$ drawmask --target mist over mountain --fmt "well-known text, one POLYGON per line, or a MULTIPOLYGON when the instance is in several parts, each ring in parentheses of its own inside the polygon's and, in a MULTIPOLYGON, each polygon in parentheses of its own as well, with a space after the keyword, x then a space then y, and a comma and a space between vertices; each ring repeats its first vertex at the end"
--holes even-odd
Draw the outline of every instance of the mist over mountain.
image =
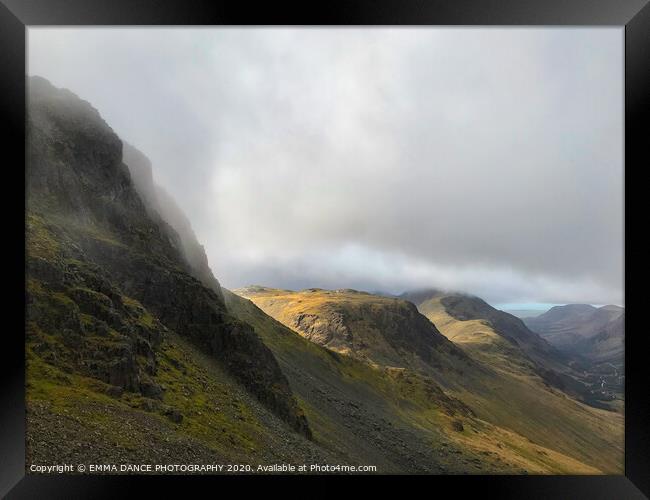
POLYGON ((161 219, 173 229, 180 240, 180 244, 184 257, 190 266, 194 275, 217 294, 222 296, 221 289, 218 281, 213 275, 208 263, 204 247, 199 243, 189 220, 169 193, 163 188, 154 182, 152 172, 151 162, 142 152, 130 144, 123 142, 123 161, 129 169, 134 185, 144 202, 150 216, 161 219))
MULTIPOLYGON (((184 256, 180 238, 169 225, 149 214, 122 159, 122 142, 91 105, 67 90, 54 87, 43 78, 33 77, 29 80, 28 116, 27 223, 27 364, 28 398, 32 402, 27 424, 31 430, 53 425, 63 433, 71 424, 60 412, 69 406, 84 414, 84 426, 101 426, 97 412, 110 412, 116 427, 122 413, 129 420, 139 410, 160 433, 153 436, 152 455, 165 456, 160 447, 167 423, 192 425, 201 413, 185 395, 207 390, 205 375, 196 375, 201 365, 216 363, 217 372, 238 382, 243 390, 296 432, 309 437, 309 427, 274 356, 250 326, 229 314, 220 295, 194 277, 195 271, 184 256), (187 352, 198 351, 187 365, 187 352)), ((52 430, 41 437, 33 430, 28 452, 33 459, 45 458, 66 441, 52 430)), ((196 433, 179 440, 183 454, 192 448, 205 457, 205 443, 196 443, 196 433)), ((120 450, 110 446, 110 436, 120 431, 103 430, 101 446, 107 458, 117 459, 120 450)), ((229 434, 224 434, 214 446, 223 450, 229 434)), ((62 453, 70 458, 80 451, 73 445, 62 453)), ((146 435, 135 433, 133 438, 141 442, 146 435)))
POLYGON ((357 27, 134 28, 33 27, 29 31, 29 73, 47 76, 55 85, 73 89, 95 105, 122 139, 146 153, 156 171, 156 179, 187 214, 221 284, 231 289, 253 284, 298 290, 312 288, 400 291, 432 286, 472 293, 493 304, 515 302, 621 304, 623 289, 623 33, 616 27, 520 29, 357 27))

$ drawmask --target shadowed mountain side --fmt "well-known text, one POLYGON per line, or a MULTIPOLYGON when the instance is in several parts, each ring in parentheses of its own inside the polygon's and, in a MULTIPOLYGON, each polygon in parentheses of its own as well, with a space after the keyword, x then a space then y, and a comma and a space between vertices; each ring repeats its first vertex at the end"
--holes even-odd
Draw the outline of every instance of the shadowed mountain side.
POLYGON ((624 337, 625 331, 624 318, 624 314, 604 324, 605 325, 598 329, 596 334, 590 337, 582 339, 572 347, 572 352, 586 358, 595 363, 611 363, 616 365, 622 367, 624 363, 624 337))
POLYGON ((129 169, 133 183, 145 204, 148 214, 155 220, 161 219, 173 229, 180 239, 180 246, 183 256, 189 265, 193 275, 205 285, 210 288, 223 300, 219 283, 211 271, 203 246, 199 243, 189 220, 168 192, 154 182, 151 163, 147 157, 135 147, 123 141, 123 161, 129 169))
POLYGON ((151 218, 133 184, 128 170, 122 161, 122 142, 90 104, 64 89, 58 89, 42 78, 33 77, 29 80, 27 172, 27 206, 28 349, 39 362, 114 386, 115 393, 134 392, 149 398, 164 399, 165 389, 159 379, 158 365, 166 333, 171 330, 218 360, 227 372, 242 384, 264 404, 298 431, 308 436, 309 428, 272 353, 260 340, 250 326, 231 316, 218 295, 195 278, 185 258, 177 235, 169 225, 151 218))

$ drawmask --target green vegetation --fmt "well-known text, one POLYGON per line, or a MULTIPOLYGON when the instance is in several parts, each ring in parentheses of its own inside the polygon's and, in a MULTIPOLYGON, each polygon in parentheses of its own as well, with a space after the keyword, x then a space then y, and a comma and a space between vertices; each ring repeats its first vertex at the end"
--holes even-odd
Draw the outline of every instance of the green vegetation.
MULTIPOLYGON (((366 360, 364 356, 353 358, 340 351, 335 362, 331 352, 323 350, 318 360, 287 358, 300 349, 297 339, 292 347, 277 342, 267 334, 261 334, 288 372, 302 361, 301 368, 313 372, 315 368, 336 370, 336 375, 311 375, 312 380, 331 380, 336 376, 355 384, 355 388, 346 388, 344 392, 366 395, 374 391, 389 410, 390 419, 406 423, 421 434, 438 433, 436 437, 427 437, 440 447, 442 435, 465 453, 479 453, 483 470, 525 470, 531 472, 620 473, 622 469, 622 417, 618 414, 590 407, 572 399, 562 392, 549 386, 536 374, 531 360, 513 344, 495 332, 487 321, 474 320, 460 321, 447 314, 439 302, 420 305, 421 309, 445 336, 457 343, 477 363, 462 363, 462 372, 446 369, 443 373, 426 365, 402 361, 402 367, 384 366, 380 356, 366 360), (367 393, 361 393, 356 386, 363 385, 367 393), (442 378, 447 384, 435 383, 442 378)), ((240 291, 267 313, 300 335, 306 334, 296 324, 295 318, 309 313, 321 320, 331 318, 332 302, 336 302, 337 310, 354 320, 345 323, 354 335, 374 320, 361 321, 356 317, 359 313, 387 317, 380 309, 382 305, 392 311, 400 301, 352 292, 330 292, 309 290, 300 292, 279 291, 258 287, 240 291)), ((255 323, 251 312, 227 297, 227 303, 254 324, 260 333, 270 328, 279 329, 278 325, 255 323)), ((307 411, 317 436, 322 416, 310 415, 307 411)), ((287 375, 303 401, 309 401, 309 393, 302 394, 292 377, 287 375)), ((454 356, 448 363, 461 364, 454 356)), ((285 331, 282 338, 290 338, 285 331)))
POLYGON ((91 444, 103 461, 138 456, 148 462, 165 459, 177 462, 185 455, 187 463, 214 463, 216 457, 225 462, 254 464, 280 460, 302 462, 320 453, 315 447, 267 410, 211 357, 180 336, 169 330, 137 300, 122 293, 110 283, 98 267, 87 262, 76 252, 73 244, 56 225, 45 223, 42 217, 31 215, 28 219, 28 252, 31 265, 27 279, 28 313, 26 354, 28 421, 28 453, 32 461, 49 459, 55 455, 61 460, 84 461, 91 457, 84 452, 91 444))
POLYGON ((253 325, 279 361, 310 423, 316 443, 353 462, 378 464, 386 471, 470 473, 520 473, 524 471, 542 473, 598 473, 596 469, 566 455, 530 442, 520 435, 479 418, 460 400, 447 395, 432 378, 407 368, 384 367, 329 350, 309 341, 267 315, 250 301, 224 290, 227 305, 234 314, 253 325))
POLYGON ((418 304, 419 310, 439 327, 442 333, 476 359, 493 370, 496 376, 479 391, 468 385, 467 390, 457 395, 483 418, 508 428, 538 443, 592 465, 606 473, 621 473, 623 465, 623 417, 620 413, 591 407, 572 399, 562 392, 549 386, 532 370, 530 361, 522 351, 499 335, 488 321, 472 320, 459 320, 449 315, 441 301, 441 295, 418 304))
POLYGON ((42 459, 53 453, 61 453, 61 459, 86 460, 91 457, 81 455, 83 448, 98 439, 96 454, 104 461, 137 456, 149 463, 165 459, 190 463, 232 463, 253 464, 284 460, 301 462, 314 453, 312 445, 266 411, 213 361, 174 334, 163 344, 156 378, 165 388, 163 399, 152 399, 133 392, 113 393, 114 387, 92 378, 66 372, 46 362, 29 348, 27 358, 27 400, 31 416, 38 409, 39 419, 28 418, 28 431, 34 443, 28 451, 33 460, 42 459), (40 428, 46 422, 57 422, 47 430, 40 428))

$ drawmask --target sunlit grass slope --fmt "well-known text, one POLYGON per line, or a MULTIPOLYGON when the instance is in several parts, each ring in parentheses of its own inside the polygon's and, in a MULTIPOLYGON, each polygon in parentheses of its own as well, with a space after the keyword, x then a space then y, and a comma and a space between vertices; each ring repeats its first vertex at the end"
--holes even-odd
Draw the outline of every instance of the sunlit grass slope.
POLYGON ((241 319, 251 324, 276 356, 308 418, 316 443, 354 462, 375 464, 387 471, 474 473, 598 473, 598 469, 560 452, 532 442, 523 436, 479 418, 462 402, 446 394, 434 380, 423 372, 409 368, 384 366, 330 350, 307 340, 268 315, 250 301, 224 290, 225 299, 230 311, 241 319))
MULTIPOLYGON (((465 446, 490 443, 508 448, 512 460, 527 460, 544 456, 547 464, 553 463, 552 467, 575 473, 587 472, 621 473, 623 464, 622 415, 587 406, 571 398, 561 391, 547 385, 535 372, 531 360, 512 343, 495 333, 486 321, 458 321, 432 304, 422 309, 439 329, 471 358, 469 363, 455 356, 443 355, 447 362, 463 368, 438 369, 434 366, 410 362, 403 349, 388 357, 384 349, 376 350, 367 346, 371 340, 381 336, 380 324, 394 322, 395 299, 351 291, 308 290, 296 292, 255 287, 248 287, 237 292, 249 298, 264 311, 300 335, 330 347, 326 341, 329 329, 339 334, 343 325, 347 337, 361 339, 361 353, 354 353, 355 341, 344 347, 334 343, 333 348, 343 354, 350 353, 358 360, 385 372, 397 366, 423 377, 435 379, 447 395, 463 402, 485 425, 498 426, 482 437, 470 434, 463 442, 465 446), (311 317, 311 325, 318 325, 317 335, 311 335, 300 318, 311 317), (534 451, 539 446, 545 447, 546 456, 534 451), (332 318, 337 318, 334 325, 330 326, 332 318), (504 441, 506 436, 510 437, 507 445, 504 441)), ((283 352, 268 337, 260 332, 284 368, 296 363, 285 361, 294 348, 283 352)), ((292 378, 288 376, 294 390, 299 393, 292 378)), ((528 471, 541 471, 532 466, 528 471)))
POLYGON ((499 376, 496 380, 488 397, 468 393, 462 398, 486 418, 503 422, 507 426, 536 441, 570 454, 597 466, 607 473, 623 473, 623 439, 624 423, 622 414, 591 407, 575 400, 555 388, 550 387, 534 372, 530 361, 518 347, 496 332, 490 322, 485 320, 459 320, 449 315, 441 300, 445 295, 437 295, 418 304, 418 309, 434 323, 444 335, 481 363, 492 368, 499 376))

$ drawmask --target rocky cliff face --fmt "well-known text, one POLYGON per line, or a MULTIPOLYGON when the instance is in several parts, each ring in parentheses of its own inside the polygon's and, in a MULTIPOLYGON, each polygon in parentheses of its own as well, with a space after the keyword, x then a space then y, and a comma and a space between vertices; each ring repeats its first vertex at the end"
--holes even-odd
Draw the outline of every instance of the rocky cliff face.
POLYGON ((444 337, 429 320, 418 312, 414 304, 395 298, 379 296, 353 290, 332 290, 310 289, 297 292, 259 287, 250 287, 235 292, 249 299, 268 314, 306 338, 329 349, 356 357, 382 366, 409 367, 438 373, 444 370, 461 370, 461 366, 471 362, 465 353, 444 337))
POLYGON ((164 390, 157 381, 157 360, 160 342, 166 331, 172 331, 188 339, 219 361, 229 372, 261 401, 301 433, 309 434, 309 428, 272 353, 260 340, 251 326, 230 316, 225 308, 218 286, 204 286, 184 247, 181 238, 171 225, 151 214, 135 186, 122 157, 122 142, 91 105, 66 90, 56 88, 41 78, 31 78, 29 84, 27 174, 28 219, 27 224, 28 350, 42 360, 98 379, 115 387, 114 391, 137 391, 146 396, 159 398, 164 390))

